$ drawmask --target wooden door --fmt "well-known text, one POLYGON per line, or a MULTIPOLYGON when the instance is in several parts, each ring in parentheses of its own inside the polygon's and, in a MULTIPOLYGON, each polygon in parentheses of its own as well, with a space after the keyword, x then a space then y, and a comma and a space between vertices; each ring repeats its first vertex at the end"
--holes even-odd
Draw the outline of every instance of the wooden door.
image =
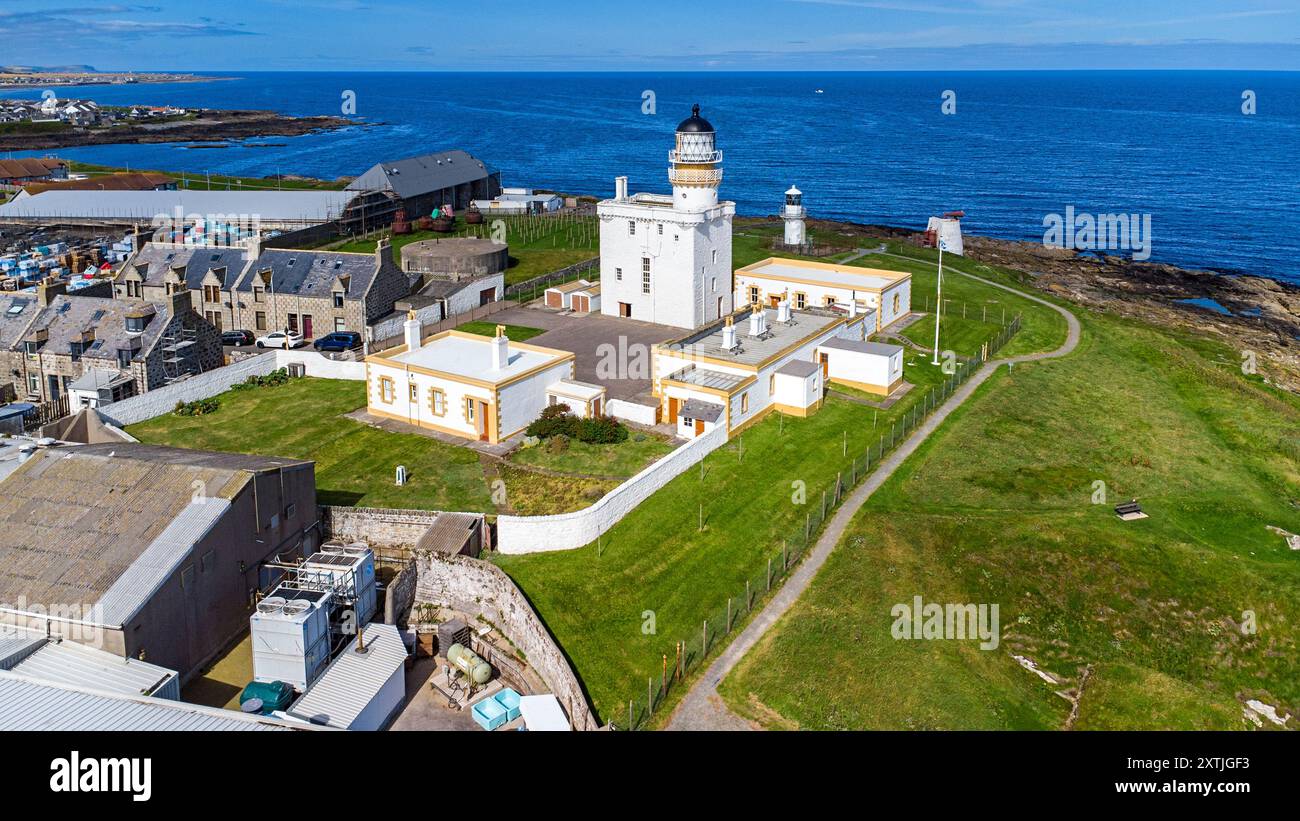
POLYGON ((703 420, 697 419, 694 422, 694 431, 696 436, 702 435, 704 431, 704 424, 703 420))
POLYGON ((632 314, 632 307, 630 303, 620 302, 619 305, 619 316, 626 318, 631 318, 632 314))
POLYGON ((670 397, 668 402, 669 420, 670 424, 676 425, 678 420, 679 399, 670 397))
POLYGON ((303 326, 303 330, 302 334, 305 339, 313 338, 313 323, 311 315, 303 315, 302 320, 303 326))
POLYGON ((599 417, 601 414, 601 402, 600 398, 596 398, 592 400, 592 417, 599 417))
POLYGON ((824 381, 828 376, 828 354, 824 353, 820 353, 820 363, 822 367, 822 375, 824 381))

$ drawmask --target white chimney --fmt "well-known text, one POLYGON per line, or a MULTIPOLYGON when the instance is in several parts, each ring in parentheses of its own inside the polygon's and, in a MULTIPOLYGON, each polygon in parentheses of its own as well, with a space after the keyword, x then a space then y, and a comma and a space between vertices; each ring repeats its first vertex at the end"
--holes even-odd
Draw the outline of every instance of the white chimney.
POLYGON ((737 347, 736 332, 732 318, 728 315, 722 330, 722 348, 727 351, 733 350, 737 347))
POLYGON ((766 315, 761 304, 756 304, 749 317, 749 335, 755 337, 763 335, 767 330, 766 315))
POLYGON ((260 256, 261 246, 261 238, 259 234, 255 234, 244 242, 245 247, 244 256, 244 260, 255 260, 260 256))
POLYGON ((421 346, 421 335, 422 325, 413 309, 408 312, 408 319, 403 323, 404 339, 408 352, 418 350, 421 346))
POLYGON ((628 176, 620 176, 616 178, 616 194, 615 199, 621 202, 626 202, 628 199, 628 176))
POLYGON ((781 323, 789 323, 791 320, 791 306, 787 289, 778 304, 778 308, 777 321, 781 323))
POLYGON ((505 326, 499 324, 496 328, 496 334, 491 343, 492 347, 492 364, 493 370, 503 370, 509 363, 509 359, 508 338, 505 334, 505 326))
POLYGON ((855 317, 858 312, 857 300, 851 295, 848 305, 848 315, 851 317, 855 317))

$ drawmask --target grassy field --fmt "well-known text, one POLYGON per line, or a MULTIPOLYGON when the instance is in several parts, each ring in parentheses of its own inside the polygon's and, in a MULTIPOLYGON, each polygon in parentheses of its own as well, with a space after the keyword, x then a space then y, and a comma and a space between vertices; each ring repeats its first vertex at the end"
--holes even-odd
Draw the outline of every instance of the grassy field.
MULTIPOLYGON (((544 329, 513 325, 505 325, 505 334, 510 341, 523 342, 544 333, 544 329)), ((457 326, 457 330, 492 337, 496 335, 497 324, 489 321, 470 321, 457 326)))
POLYGON ((469 449, 446 444, 422 435, 387 432, 347 418, 341 415, 366 406, 365 382, 301 378, 280 386, 226 392, 218 397, 221 406, 216 413, 197 417, 178 417, 170 413, 127 428, 143 442, 193 448, 280 456, 315 460, 318 500, 323 504, 495 512, 477 454, 469 449), (407 466, 409 483, 398 488, 393 481, 397 465, 407 466))
POLYGON ((1054 691, 1072 692, 1085 678, 1075 729, 1241 728, 1243 699, 1256 698, 1294 715, 1300 708, 1300 558, 1267 524, 1300 533, 1300 402, 1240 374, 1236 352, 1198 338, 1105 316, 1084 315, 1084 341, 1064 360, 1000 370, 868 502, 805 594, 719 687, 730 708, 767 726, 827 729, 898 728, 1059 728, 1065 726, 1072 704, 1054 691), (1001 644, 984 652, 970 641, 902 641, 891 638, 892 607, 919 595, 927 602, 999 604, 1001 644), (1137 497, 1151 518, 1121 523, 1110 508, 1137 497), (1017 654, 1058 678, 1052 686, 1018 664, 1017 654), (1098 481, 1105 483, 1106 504, 1093 504, 1098 481), (1242 632, 1253 612, 1258 632, 1242 632))
POLYGON ((493 224, 500 221, 505 227, 504 237, 509 246, 510 261, 506 273, 506 284, 510 285, 596 257, 599 253, 598 226, 595 217, 552 214, 543 216, 503 216, 485 215, 485 222, 477 226, 468 225, 458 216, 456 231, 446 235, 430 231, 414 231, 410 234, 393 236, 388 230, 364 239, 353 240, 332 246, 336 251, 372 253, 381 235, 389 237, 393 245, 395 258, 400 260, 400 248, 412 242, 447 237, 493 237, 493 224))
POLYGON ((180 172, 139 168, 129 169, 72 161, 69 168, 73 172, 94 176, 125 172, 146 172, 161 173, 175 178, 182 187, 189 189, 234 190, 342 190, 346 182, 308 179, 282 179, 196 174, 192 172, 180 172))
POLYGON ((672 450, 674 445, 662 437, 634 432, 627 441, 615 444, 591 444, 573 440, 565 452, 557 454, 550 452, 544 444, 518 450, 509 459, 516 464, 581 475, 616 477, 630 477, 672 450))

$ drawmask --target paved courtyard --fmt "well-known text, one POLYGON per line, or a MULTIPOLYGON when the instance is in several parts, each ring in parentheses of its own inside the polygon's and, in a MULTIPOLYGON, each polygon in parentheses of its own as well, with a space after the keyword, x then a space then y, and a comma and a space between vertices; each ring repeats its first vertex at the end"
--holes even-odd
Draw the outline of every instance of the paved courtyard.
POLYGON ((576 355, 576 379, 605 386, 607 397, 646 404, 658 404, 651 395, 650 346, 684 334, 684 329, 598 314, 565 314, 541 307, 539 302, 524 306, 509 308, 492 315, 491 322, 545 329, 545 333, 530 339, 529 343, 571 352, 576 355), (610 346, 602 351, 601 345, 610 346))

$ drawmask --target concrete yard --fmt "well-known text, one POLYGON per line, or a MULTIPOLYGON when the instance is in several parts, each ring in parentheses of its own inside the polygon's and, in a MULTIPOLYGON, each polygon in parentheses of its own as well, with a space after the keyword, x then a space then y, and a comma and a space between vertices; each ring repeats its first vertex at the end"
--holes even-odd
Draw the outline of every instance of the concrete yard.
POLYGON ((490 322, 540 328, 547 332, 530 339, 529 343, 571 352, 576 355, 576 379, 605 386, 608 398, 651 404, 657 404, 651 395, 651 346, 683 334, 684 329, 592 313, 577 315, 544 308, 539 301, 493 313, 490 322))

